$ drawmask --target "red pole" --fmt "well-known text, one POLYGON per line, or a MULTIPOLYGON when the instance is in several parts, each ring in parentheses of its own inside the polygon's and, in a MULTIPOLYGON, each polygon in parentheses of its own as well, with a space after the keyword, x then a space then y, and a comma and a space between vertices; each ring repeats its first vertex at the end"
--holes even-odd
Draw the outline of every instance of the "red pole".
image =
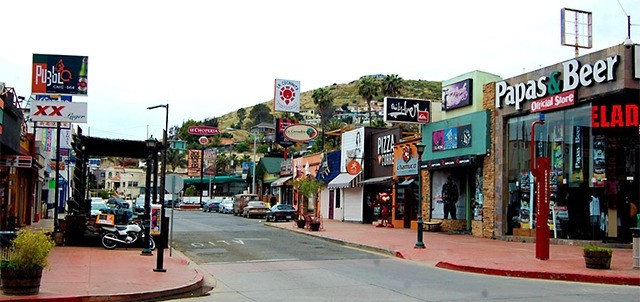
POLYGON ((548 217, 550 192, 549 191, 550 158, 546 157, 539 157, 536 166, 535 147, 535 125, 544 125, 544 117, 542 114, 539 121, 534 121, 531 125, 531 141, 530 145, 531 167, 531 173, 536 178, 536 187, 535 191, 536 201, 536 258, 542 260, 549 260, 549 242, 550 240, 549 227, 547 223, 548 217))

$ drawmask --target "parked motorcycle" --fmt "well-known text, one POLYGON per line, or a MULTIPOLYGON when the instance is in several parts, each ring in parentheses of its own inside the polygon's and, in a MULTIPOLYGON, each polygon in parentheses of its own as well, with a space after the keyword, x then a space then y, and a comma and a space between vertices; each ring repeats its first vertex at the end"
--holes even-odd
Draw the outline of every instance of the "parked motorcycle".
MULTIPOLYGON (((118 225, 110 226, 106 225, 102 226, 103 233, 101 242, 104 248, 109 249, 115 249, 118 244, 131 245, 139 240, 144 242, 145 230, 143 225, 135 222, 131 222, 126 225, 118 225)), ((152 236, 149 237, 149 249, 154 250, 156 246, 152 236)))

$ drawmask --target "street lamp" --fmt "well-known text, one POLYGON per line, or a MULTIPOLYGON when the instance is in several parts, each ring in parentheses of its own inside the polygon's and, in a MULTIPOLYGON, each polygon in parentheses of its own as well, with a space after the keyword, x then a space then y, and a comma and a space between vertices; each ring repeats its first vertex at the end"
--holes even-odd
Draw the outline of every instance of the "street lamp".
POLYGON ((257 133, 253 132, 253 162, 252 181, 252 193, 255 194, 256 194, 255 188, 256 184, 255 176, 256 166, 256 146, 258 137, 257 133))
POLYGON ((423 240, 423 231, 422 208, 422 174, 421 169, 422 155, 426 146, 421 142, 416 145, 418 156, 418 175, 419 179, 418 184, 418 206, 417 237, 417 241, 414 248, 418 248, 422 249, 426 247, 425 246, 423 240))
POLYGON ((145 226, 145 234, 143 245, 144 246, 141 255, 150 256, 152 255, 151 249, 149 248, 150 244, 150 214, 151 208, 150 204, 151 192, 150 187, 151 183, 152 165, 153 156, 155 152, 157 140, 155 140, 152 136, 145 141, 148 152, 146 163, 146 175, 145 182, 146 180, 145 191, 145 218, 143 222, 145 226))
POLYGON ((162 193, 159 199, 161 208, 160 217, 160 224, 161 228, 159 244, 157 258, 157 268, 153 270, 156 272, 167 272, 163 267, 164 248, 167 242, 163 239, 168 235, 161 229, 167 229, 162 222, 165 216, 164 198, 165 194, 164 195, 166 176, 166 163, 168 135, 168 126, 169 104, 165 104, 163 105, 158 105, 149 107, 146 109, 150 110, 161 107, 166 109, 165 120, 165 128, 163 132, 163 140, 162 163, 160 179, 160 189, 162 193))

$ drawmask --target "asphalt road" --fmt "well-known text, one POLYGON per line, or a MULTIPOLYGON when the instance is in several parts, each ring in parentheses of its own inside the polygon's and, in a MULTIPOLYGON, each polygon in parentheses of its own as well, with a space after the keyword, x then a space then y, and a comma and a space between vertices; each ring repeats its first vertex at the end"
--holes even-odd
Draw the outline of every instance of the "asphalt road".
POLYGON ((265 226, 261 219, 249 219, 227 215, 194 211, 176 211, 174 215, 174 247, 198 264, 208 274, 215 287, 207 296, 185 299, 189 301, 416 301, 580 301, 638 301, 640 290, 636 287, 501 277, 444 270, 410 261, 354 249, 300 234, 265 226))

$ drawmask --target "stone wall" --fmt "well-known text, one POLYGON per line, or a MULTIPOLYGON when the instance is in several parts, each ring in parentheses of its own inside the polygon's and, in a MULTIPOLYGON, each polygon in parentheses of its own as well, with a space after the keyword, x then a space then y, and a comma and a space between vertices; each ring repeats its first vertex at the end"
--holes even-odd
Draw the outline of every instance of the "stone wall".
POLYGON ((501 135, 496 133, 496 122, 498 118, 495 106, 495 83, 489 83, 484 85, 483 90, 483 108, 490 111, 490 153, 485 156, 483 160, 483 206, 482 237, 491 238, 495 238, 496 226, 496 221, 500 221, 502 216, 500 211, 502 203, 496 197, 496 191, 500 190, 499 185, 497 181, 498 173, 495 162, 496 157, 495 154, 499 152, 496 146, 496 139, 501 135))

